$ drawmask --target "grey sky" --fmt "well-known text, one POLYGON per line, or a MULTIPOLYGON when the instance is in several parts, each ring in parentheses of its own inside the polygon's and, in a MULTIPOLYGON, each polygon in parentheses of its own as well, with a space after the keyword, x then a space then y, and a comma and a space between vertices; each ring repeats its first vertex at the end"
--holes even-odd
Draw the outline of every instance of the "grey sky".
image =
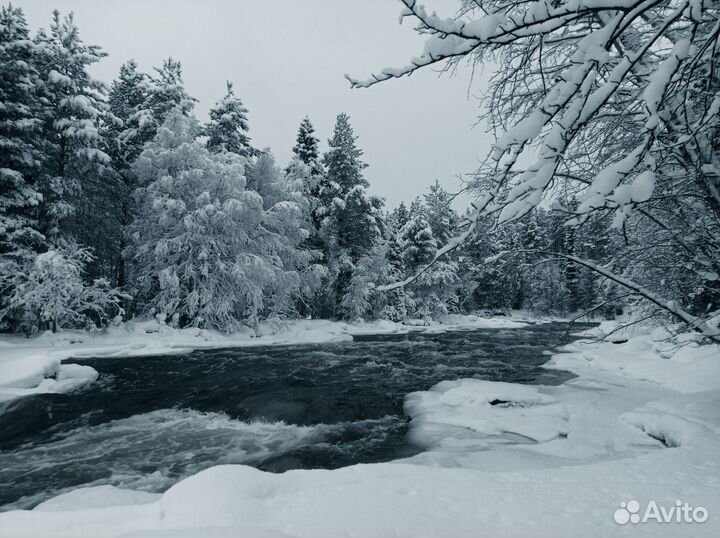
MULTIPOLYGON (((124 0, 14 0, 25 12, 33 29, 48 25, 54 7, 65 13, 74 11, 84 41, 101 45, 110 56, 92 70, 96 77, 110 83, 125 60, 134 57, 146 72, 170 55, 182 62, 186 87, 200 101, 196 113, 204 120, 209 107, 225 93, 225 79, 233 80, 236 91, 250 111, 250 133, 257 147, 271 147, 281 165, 288 161, 300 119, 309 115, 325 148, 337 112, 348 112, 369 166, 365 172, 374 193, 384 196, 391 207, 424 191, 436 178, 450 190, 458 190, 456 175, 472 171, 491 141, 481 128, 472 129, 478 112, 477 99, 467 97, 469 72, 463 71, 453 78, 428 71, 363 90, 350 90, 343 73, 364 76, 385 66, 401 65, 420 52, 423 40, 412 31, 410 20, 398 26, 399 2, 388 0, 124 0)), ((430 0, 429 5, 449 15, 457 8, 457 0, 430 0)))

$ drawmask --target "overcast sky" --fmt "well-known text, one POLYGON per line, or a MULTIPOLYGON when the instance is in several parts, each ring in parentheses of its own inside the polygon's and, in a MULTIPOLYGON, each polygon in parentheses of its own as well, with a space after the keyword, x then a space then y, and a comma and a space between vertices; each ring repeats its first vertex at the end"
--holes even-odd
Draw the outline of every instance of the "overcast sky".
MULTIPOLYGON (((402 65, 421 51, 422 39, 414 33, 409 20, 399 26, 400 3, 393 0, 28 0, 12 2, 24 9, 32 29, 48 26, 53 8, 65 13, 73 11, 85 42, 101 45, 110 56, 92 69, 95 77, 110 83, 125 60, 135 58, 142 70, 149 71, 169 55, 181 61, 187 90, 198 99, 197 114, 204 121, 209 107, 225 93, 225 80, 231 80, 249 111, 250 133, 257 147, 271 147, 282 166, 288 161, 298 125, 305 115, 309 115, 325 149, 337 112, 348 112, 369 166, 366 173, 373 192, 386 198, 390 207, 423 192, 436 178, 451 191, 458 190, 456 175, 472 171, 491 141, 480 127, 473 128, 478 112, 477 96, 483 81, 477 78, 468 98, 469 70, 462 71, 452 78, 428 71, 363 90, 351 90, 343 75, 365 76, 383 67, 402 65)), ((449 16, 457 8, 457 0, 429 0, 430 6, 449 16)))

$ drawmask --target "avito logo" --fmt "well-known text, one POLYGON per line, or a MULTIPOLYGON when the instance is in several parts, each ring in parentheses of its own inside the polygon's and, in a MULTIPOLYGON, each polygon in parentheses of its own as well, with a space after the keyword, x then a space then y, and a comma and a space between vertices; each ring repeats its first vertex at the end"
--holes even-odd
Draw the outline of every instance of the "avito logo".
POLYGON ((658 505, 654 500, 649 501, 643 512, 640 503, 636 500, 629 501, 620 503, 620 508, 615 511, 614 516, 615 522, 621 525, 629 523, 635 524, 653 521, 660 523, 703 523, 708 520, 709 516, 708 510, 702 506, 694 507, 688 503, 677 499, 671 507, 658 505))

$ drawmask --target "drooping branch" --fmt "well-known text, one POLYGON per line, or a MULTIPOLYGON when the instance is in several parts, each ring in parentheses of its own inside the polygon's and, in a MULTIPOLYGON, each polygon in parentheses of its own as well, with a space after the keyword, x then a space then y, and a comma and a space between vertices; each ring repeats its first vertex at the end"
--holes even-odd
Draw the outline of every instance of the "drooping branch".
POLYGON ((720 343, 720 330, 709 325, 706 321, 687 312, 674 301, 666 301, 645 287, 612 272, 598 264, 569 254, 533 249, 520 249, 512 252, 517 253, 536 254, 560 257, 591 270, 629 290, 663 310, 679 321, 716 343, 720 343))

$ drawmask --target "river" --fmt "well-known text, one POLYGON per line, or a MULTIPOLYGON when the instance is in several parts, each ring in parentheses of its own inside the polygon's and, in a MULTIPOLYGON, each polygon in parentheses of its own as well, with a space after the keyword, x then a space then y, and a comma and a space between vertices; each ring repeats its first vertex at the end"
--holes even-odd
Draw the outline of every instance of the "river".
POLYGON ((84 359, 71 362, 93 366, 100 374, 98 381, 72 393, 35 395, 6 403, 0 409, 0 510, 33 507, 43 500, 76 487, 105 484, 160 493, 183 478, 216 464, 242 463, 275 473, 298 468, 334 468, 354 464, 386 461, 411 456, 421 450, 407 440, 408 420, 403 411, 404 396, 413 391, 426 390, 441 380, 471 377, 496 381, 556 385, 573 375, 540 367, 549 359, 547 351, 567 340, 565 323, 545 323, 514 329, 495 329, 355 337, 354 343, 205 350, 182 355, 84 359))

